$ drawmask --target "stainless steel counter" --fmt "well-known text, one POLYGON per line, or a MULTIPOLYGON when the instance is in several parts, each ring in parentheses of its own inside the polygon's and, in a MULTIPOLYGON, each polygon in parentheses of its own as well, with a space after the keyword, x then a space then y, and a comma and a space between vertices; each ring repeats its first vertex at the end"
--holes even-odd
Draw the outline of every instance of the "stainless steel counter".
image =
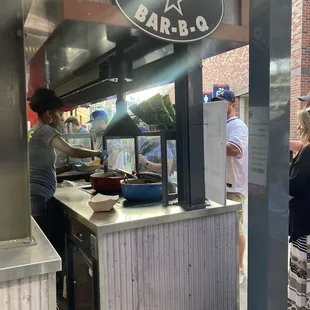
POLYGON ((226 208, 215 203, 211 202, 211 206, 201 210, 186 212, 179 206, 164 207, 160 204, 149 207, 129 208, 124 208, 121 204, 117 204, 110 212, 94 213, 88 204, 89 200, 91 199, 91 195, 79 188, 58 188, 54 197, 67 207, 70 214, 81 222, 95 233, 107 233, 148 226, 165 223, 215 215, 224 213, 235 212, 241 209, 241 205, 234 202, 228 201, 226 208))
POLYGON ((61 270, 61 259, 55 250, 42 232, 36 223, 32 218, 32 232, 35 243, 32 245, 4 249, 0 250, 0 282, 21 279, 46 274, 54 273, 61 270))

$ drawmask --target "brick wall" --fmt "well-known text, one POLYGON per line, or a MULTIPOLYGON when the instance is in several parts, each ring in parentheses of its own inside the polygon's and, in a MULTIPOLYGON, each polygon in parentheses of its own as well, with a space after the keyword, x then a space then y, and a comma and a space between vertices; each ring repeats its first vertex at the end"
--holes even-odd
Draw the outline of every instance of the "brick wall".
MULTIPOLYGON (((310 91, 310 4, 310 0, 292 0, 292 36, 291 59, 291 96, 290 100, 291 106, 291 116, 290 120, 291 130, 291 139, 298 139, 297 124, 298 126, 297 112, 306 105, 298 100, 299 95, 307 95, 310 91)), ((204 91, 212 91, 212 84, 229 84, 231 88, 234 92, 238 92, 243 88, 248 86, 249 54, 248 46, 247 46, 204 60, 204 74, 203 78, 204 86, 204 91)))
POLYGON ((214 84, 228 84, 232 91, 236 92, 248 86, 249 76, 249 46, 245 46, 234 50, 203 60, 203 88, 204 92, 212 92, 214 84))
POLYGON ((304 89, 304 85, 302 85, 302 67, 303 63, 302 58, 303 51, 302 47, 303 43, 303 31, 302 27, 303 15, 303 7, 304 3, 310 1, 300 0, 292 0, 292 35, 291 58, 291 109, 291 117, 290 121, 291 125, 291 136, 293 139, 299 137, 296 130, 297 124, 297 112, 300 108, 300 103, 297 97, 302 94, 304 89))
MULTIPOLYGON (((203 60, 203 92, 212 92, 214 84, 228 84, 231 90, 235 92, 235 93, 249 86, 249 45, 203 60)), ((236 103, 237 103, 236 114, 240 118, 240 105, 239 98, 237 98, 236 103)))
MULTIPOLYGON (((291 139, 298 139, 297 124, 298 126, 297 112, 306 105, 298 100, 298 96, 310 93, 310 0, 292 0, 292 36, 291 59, 291 96, 290 100, 291 106, 291 116, 290 120, 291 128, 291 139)), ((228 84, 234 92, 238 92, 248 86, 249 80, 249 52, 248 45, 207 59, 203 61, 203 88, 204 92, 211 92, 214 84, 228 84)), ((171 90, 172 100, 174 97, 174 90, 171 90)))
MULTIPOLYGON (((214 84, 228 84, 233 92, 237 92, 246 87, 248 87, 249 73, 249 46, 246 46, 203 60, 203 92, 212 92, 214 84)), ((175 103, 175 98, 174 100, 175 92, 173 87, 169 92, 172 103, 175 103)))
MULTIPOLYGON (((291 139, 298 139, 297 124, 298 126, 297 112, 306 105, 298 100, 299 95, 307 95, 310 91, 310 4, 310 0, 292 0, 292 36, 291 59, 291 96, 290 100, 291 106, 291 116, 290 120, 291 128, 291 139)), ((204 92, 211 92, 214 84, 228 84, 235 93, 247 87, 249 82, 249 51, 248 46, 240 48, 207 59, 203 61, 203 88, 204 92)), ((171 96, 174 101, 174 90, 171 90, 171 96)))

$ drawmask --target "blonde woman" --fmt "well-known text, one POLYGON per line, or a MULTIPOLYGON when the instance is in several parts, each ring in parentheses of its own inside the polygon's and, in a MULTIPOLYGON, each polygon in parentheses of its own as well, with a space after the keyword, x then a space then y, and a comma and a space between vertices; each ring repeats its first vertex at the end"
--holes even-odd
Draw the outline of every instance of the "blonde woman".
POLYGON ((292 162, 290 167, 289 190, 290 199, 289 206, 289 232, 291 245, 288 302, 288 310, 303 310, 310 309, 310 108, 309 108, 298 113, 299 125, 298 129, 300 134, 302 144, 302 148, 292 162))

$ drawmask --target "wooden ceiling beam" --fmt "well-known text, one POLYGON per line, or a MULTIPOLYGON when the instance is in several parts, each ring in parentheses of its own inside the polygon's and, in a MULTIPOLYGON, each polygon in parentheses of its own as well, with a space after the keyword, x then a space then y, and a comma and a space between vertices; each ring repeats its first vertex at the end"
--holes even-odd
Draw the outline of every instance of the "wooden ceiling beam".
POLYGON ((233 25, 227 24, 221 24, 215 32, 210 35, 210 38, 216 39, 223 40, 238 42, 249 43, 249 28, 247 27, 233 25))
POLYGON ((111 25, 127 27, 132 27, 131 23, 127 20, 116 5, 111 4, 91 2, 87 1, 69 0, 63 0, 63 5, 64 19, 79 21, 91 22, 102 23, 107 25, 111 25))
MULTIPOLYGON (((124 16, 121 12, 116 5, 92 2, 73 0, 64 0, 64 19, 101 23, 108 25, 111 25, 127 27, 134 27, 124 16)), ((229 40, 231 41, 249 43, 249 30, 246 24, 245 18, 248 14, 248 10, 245 12, 242 11, 242 20, 246 25, 238 26, 226 24, 221 24, 217 30, 209 36, 210 38, 224 40, 229 40)), ((248 0, 242 0, 243 4, 245 3, 244 9, 246 10, 246 2, 248 6, 248 0)))

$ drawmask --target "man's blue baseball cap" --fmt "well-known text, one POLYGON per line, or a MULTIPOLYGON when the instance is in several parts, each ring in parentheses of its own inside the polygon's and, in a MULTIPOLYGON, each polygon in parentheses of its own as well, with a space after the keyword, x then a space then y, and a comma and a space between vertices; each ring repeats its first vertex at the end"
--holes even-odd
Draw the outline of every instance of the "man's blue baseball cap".
POLYGON ((222 92, 222 93, 215 97, 211 99, 212 102, 217 101, 228 101, 234 103, 235 103, 235 96, 233 92, 229 90, 226 90, 222 92))
POLYGON ((108 117, 105 111, 101 110, 97 110, 92 113, 91 113, 89 122, 87 123, 93 123, 94 121, 101 120, 107 122, 108 122, 108 117))

